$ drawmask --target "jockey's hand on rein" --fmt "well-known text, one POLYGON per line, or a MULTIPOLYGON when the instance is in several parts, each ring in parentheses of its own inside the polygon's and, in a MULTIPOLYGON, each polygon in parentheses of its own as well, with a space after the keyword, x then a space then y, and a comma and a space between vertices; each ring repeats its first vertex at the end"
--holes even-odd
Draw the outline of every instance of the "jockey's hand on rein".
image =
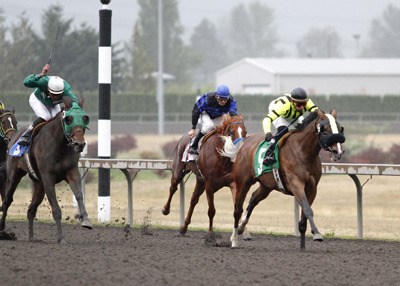
POLYGON ((265 136, 265 141, 269 142, 273 137, 273 136, 271 132, 267 132, 265 136))

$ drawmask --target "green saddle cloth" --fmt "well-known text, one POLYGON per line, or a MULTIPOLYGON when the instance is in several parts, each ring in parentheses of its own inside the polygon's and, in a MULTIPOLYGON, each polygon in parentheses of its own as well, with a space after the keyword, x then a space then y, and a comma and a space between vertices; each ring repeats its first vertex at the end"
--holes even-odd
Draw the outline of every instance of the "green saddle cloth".
POLYGON ((272 172, 273 167, 274 168, 279 169, 279 151, 278 142, 275 147, 274 153, 276 160, 274 163, 267 165, 267 166, 263 164, 263 159, 264 161, 265 154, 268 149, 270 142, 264 141, 259 144, 257 151, 254 158, 254 168, 256 176, 257 177, 267 172, 272 172))

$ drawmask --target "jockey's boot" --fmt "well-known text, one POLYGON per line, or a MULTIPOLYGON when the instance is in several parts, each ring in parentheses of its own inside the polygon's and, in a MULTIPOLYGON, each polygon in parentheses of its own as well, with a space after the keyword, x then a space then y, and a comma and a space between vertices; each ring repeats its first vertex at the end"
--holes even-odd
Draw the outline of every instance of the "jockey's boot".
POLYGON ((197 155, 199 154, 197 148, 198 150, 198 146, 200 139, 205 135, 200 131, 196 136, 192 142, 191 142, 188 153, 193 155, 197 155))
POLYGON ((29 146, 31 142, 32 133, 34 128, 38 125, 43 122, 45 122, 45 120, 39 117, 38 118, 34 120, 32 124, 29 126, 25 132, 21 137, 18 143, 19 145, 24 146, 29 146))
POLYGON ((268 149, 265 154, 265 156, 263 162, 264 165, 268 165, 274 163, 276 160, 274 154, 275 146, 275 142, 272 142, 275 140, 271 140, 270 145, 268 149))

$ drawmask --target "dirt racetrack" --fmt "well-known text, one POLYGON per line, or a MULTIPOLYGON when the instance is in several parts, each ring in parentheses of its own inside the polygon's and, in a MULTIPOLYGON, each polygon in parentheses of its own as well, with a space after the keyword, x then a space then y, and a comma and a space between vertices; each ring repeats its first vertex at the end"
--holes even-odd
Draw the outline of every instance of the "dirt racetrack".
POLYGON ((7 221, 7 231, 15 233, 17 241, 0 240, 0 284, 4 286, 13 285, 212 285, 400 285, 400 243, 368 240, 348 240, 329 238, 321 243, 312 241, 311 237, 307 237, 306 252, 299 252, 299 238, 292 236, 278 236, 255 234, 252 241, 241 241, 241 247, 232 250, 229 246, 230 233, 218 233, 222 236, 215 241, 205 240, 205 231, 189 231, 187 236, 178 236, 178 231, 142 228, 128 229, 121 227, 105 227, 96 226, 90 231, 77 225, 63 224, 67 244, 56 243, 55 224, 36 223, 35 231, 38 242, 28 243, 27 222, 7 221))

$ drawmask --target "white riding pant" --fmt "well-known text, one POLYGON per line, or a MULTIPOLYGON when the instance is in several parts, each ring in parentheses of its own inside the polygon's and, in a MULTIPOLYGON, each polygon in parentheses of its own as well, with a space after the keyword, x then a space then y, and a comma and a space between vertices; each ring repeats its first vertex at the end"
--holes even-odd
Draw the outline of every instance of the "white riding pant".
MULTIPOLYGON (((295 119, 287 118, 280 116, 272 122, 277 131, 278 129, 278 128, 282 126, 286 127, 290 125, 290 123, 295 119)), ((300 123, 305 119, 303 118, 305 117, 301 116, 292 124, 293 128, 295 124, 300 123)), ((274 101, 272 101, 269 105, 269 112, 271 112, 274 108, 274 101)))
POLYGON ((216 126, 221 124, 223 119, 223 116, 222 116, 212 119, 210 117, 207 113, 203 112, 200 116, 198 122, 201 126, 200 130, 204 135, 210 132, 215 129, 216 126))
POLYGON ((29 98, 29 103, 36 115, 41 118, 47 121, 53 118, 61 111, 61 107, 60 104, 58 104, 50 106, 45 105, 36 97, 34 93, 32 93, 29 98))

